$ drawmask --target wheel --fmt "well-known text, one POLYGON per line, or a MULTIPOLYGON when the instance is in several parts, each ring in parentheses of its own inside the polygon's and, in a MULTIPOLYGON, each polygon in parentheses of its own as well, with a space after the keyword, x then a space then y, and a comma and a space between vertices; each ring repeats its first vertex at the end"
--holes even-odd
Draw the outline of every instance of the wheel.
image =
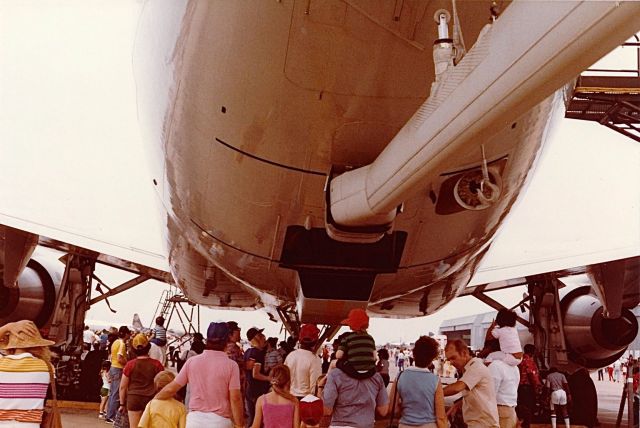
POLYGON ((597 420, 598 400, 596 388, 587 370, 583 368, 578 370, 568 377, 568 381, 571 392, 572 401, 572 405, 570 409, 570 419, 572 425, 584 425, 590 428, 595 427, 597 420))

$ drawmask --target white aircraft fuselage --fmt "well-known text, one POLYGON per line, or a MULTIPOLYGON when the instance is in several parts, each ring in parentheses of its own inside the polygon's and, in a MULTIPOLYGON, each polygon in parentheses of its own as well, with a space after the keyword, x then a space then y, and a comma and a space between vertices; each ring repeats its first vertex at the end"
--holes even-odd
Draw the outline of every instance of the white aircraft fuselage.
MULTIPOLYGON (((396 155, 385 149, 402 128, 428 114, 434 122, 436 114, 423 107, 431 92, 444 91, 442 105, 456 96, 451 73, 440 76, 440 87, 430 88, 435 77, 433 43, 440 38, 433 16, 437 9, 450 7, 450 2, 399 2, 345 0, 327 1, 196 2, 174 1, 144 4, 134 59, 140 116, 145 138, 154 149, 153 181, 166 216, 166 237, 172 273, 192 301, 216 307, 253 308, 260 306, 287 308, 295 303, 303 321, 330 323, 340 320, 351 307, 365 307, 379 316, 416 316, 433 313, 454 298, 468 283, 497 230, 523 190, 554 120, 562 111, 562 92, 553 92, 577 73, 569 69, 553 90, 526 92, 501 112, 493 112, 480 127, 474 118, 450 135, 445 127, 436 137, 449 141, 414 168, 410 163, 434 146, 415 141, 416 155, 408 154, 406 164, 415 170, 402 198, 375 213, 389 220, 376 223, 376 218, 332 225, 332 181, 341 174, 376 162, 379 171, 396 155), (482 181, 492 189, 480 189, 482 181)), ((488 2, 458 2, 459 19, 466 43, 474 42, 490 18, 488 2)), ((471 112, 442 109, 442 127, 471 112)), ((459 57, 455 66, 469 74, 482 65, 459 57)), ((488 111, 516 91, 503 91, 506 95, 492 104, 474 96, 488 111)), ((626 35, 606 39, 609 50, 626 35)), ((411 141, 403 145, 410 151, 414 146, 411 141)))

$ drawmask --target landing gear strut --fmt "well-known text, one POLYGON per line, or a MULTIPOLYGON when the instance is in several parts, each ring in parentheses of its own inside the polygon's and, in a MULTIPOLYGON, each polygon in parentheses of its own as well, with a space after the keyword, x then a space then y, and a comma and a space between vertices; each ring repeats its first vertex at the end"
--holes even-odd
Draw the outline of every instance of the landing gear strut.
MULTIPOLYGON (((299 333, 301 324, 294 306, 289 306, 282 308, 277 308, 278 314, 288 334, 294 337, 299 337, 299 333)), ((342 326, 338 324, 339 325, 324 325, 320 330, 320 335, 315 348, 313 352, 317 352, 324 343, 333 339, 333 338, 342 326)))

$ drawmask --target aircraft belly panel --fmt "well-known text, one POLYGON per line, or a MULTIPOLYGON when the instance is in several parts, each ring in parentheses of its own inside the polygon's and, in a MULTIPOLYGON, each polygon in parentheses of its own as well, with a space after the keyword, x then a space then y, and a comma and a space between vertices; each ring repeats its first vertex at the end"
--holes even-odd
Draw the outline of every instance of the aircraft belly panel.
POLYGON ((285 74, 294 84, 306 89, 344 95, 375 96, 424 99, 428 94, 428 79, 422 79, 421 85, 416 86, 417 76, 433 76, 433 68, 430 49, 415 43, 411 43, 377 24, 359 10, 344 3, 336 2, 317 2, 307 14, 305 2, 296 2, 288 44, 285 74))
MULTIPOLYGON (((290 71, 300 64, 313 64, 313 58, 292 55, 291 47, 301 28, 293 28, 289 38, 275 26, 256 21, 257 33, 264 31, 263 38, 229 29, 222 44, 214 25, 191 30, 195 35, 185 40, 184 57, 197 50, 198 57, 180 65, 179 84, 165 148, 170 211, 182 232, 192 236, 192 244, 215 265, 227 267, 229 273, 273 294, 291 298, 296 292, 288 274, 277 268, 286 230, 288 226, 323 227, 325 211, 324 191, 325 177, 332 165, 357 166, 368 163, 377 156, 400 126, 409 118, 426 94, 421 92, 427 83, 422 71, 397 79, 389 78, 385 64, 403 64, 399 59, 379 57, 380 65, 368 66, 376 73, 368 77, 349 72, 359 90, 336 90, 341 85, 351 85, 343 78, 324 82, 319 88, 308 88, 291 79, 290 71)), ((407 250, 403 254, 400 270, 419 265, 423 272, 412 280, 399 280, 390 287, 375 287, 373 295, 382 300, 408 293, 443 278, 442 260, 460 258, 460 263, 467 263, 486 244, 519 190, 538 146, 536 141, 526 153, 524 162, 507 168, 506 174, 520 177, 517 183, 506 183, 502 201, 486 211, 464 211, 444 216, 436 213, 434 208, 443 179, 439 174, 479 166, 482 160, 480 146, 484 144, 488 159, 505 158, 519 147, 519 128, 510 129, 491 137, 478 135, 477 144, 448 156, 433 168, 434 174, 429 190, 407 201, 407 214, 398 216, 396 230, 407 232, 407 250)), ((332 46, 332 38, 343 54, 351 49, 372 54, 378 46, 361 42, 355 36, 321 31, 326 22, 297 22, 306 19, 295 10, 290 12, 299 26, 310 26, 314 37, 332 46)), ((387 43, 398 43, 398 36, 363 18, 362 12, 354 9, 345 15, 348 31, 363 30, 359 25, 373 25, 387 43)), ((401 56, 407 61, 418 59, 432 68, 430 55, 415 53, 416 46, 404 44, 401 56)), ((207 9, 207 18, 195 22, 225 22, 225 11, 207 9)), ((284 22, 284 11, 272 12, 275 19, 284 22)), ((327 10, 328 15, 313 15, 320 20, 338 16, 327 10)), ((251 13, 240 6, 233 13, 251 13)), ((336 72, 338 63, 324 65, 336 72)), ((416 67, 400 67, 408 73, 416 67)), ((340 24, 331 31, 344 31, 340 24)))
MULTIPOLYGON (((287 253, 287 262, 282 259, 287 241, 287 230, 324 231, 326 210, 325 183, 329 171, 347 171, 373 162, 426 98, 433 76, 432 52, 424 47, 438 37, 431 17, 437 8, 451 6, 448 2, 407 1, 405 7, 391 7, 389 2, 348 0, 323 2, 227 3, 213 7, 207 3, 190 2, 172 57, 173 84, 163 124, 162 144, 165 155, 165 200, 168 216, 172 267, 184 262, 190 265, 187 285, 204 281, 195 272, 217 267, 268 304, 290 303, 298 297, 299 275, 341 275, 354 267, 340 264, 349 257, 313 258, 313 252, 306 253, 299 265, 295 254, 287 253), (199 253, 205 263, 186 256, 190 250, 199 253)), ((509 124, 496 120, 503 129, 459 130, 476 133, 463 145, 442 144, 440 152, 421 167, 425 174, 424 188, 405 200, 390 232, 404 239, 399 262, 392 269, 364 273, 374 276, 370 298, 376 313, 401 315, 431 313, 456 295, 468 281, 484 251, 521 192, 541 147, 554 102, 549 99, 509 124), (474 194, 472 174, 480 174, 484 160, 500 185, 500 198, 484 210, 474 209, 466 198, 474 194)), ((490 1, 460 4, 460 18, 468 41, 475 39, 489 14, 490 1)))

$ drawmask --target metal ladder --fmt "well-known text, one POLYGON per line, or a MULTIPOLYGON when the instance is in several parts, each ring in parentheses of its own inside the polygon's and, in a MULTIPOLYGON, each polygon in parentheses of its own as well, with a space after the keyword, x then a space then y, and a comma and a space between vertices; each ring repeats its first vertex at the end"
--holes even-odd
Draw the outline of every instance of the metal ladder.
POLYGON ((597 122, 640 143, 640 38, 636 35, 636 41, 623 44, 621 48, 626 47, 637 47, 637 69, 612 70, 608 69, 588 69, 577 80, 570 98, 567 103, 565 117, 573 119, 585 120, 597 122))

